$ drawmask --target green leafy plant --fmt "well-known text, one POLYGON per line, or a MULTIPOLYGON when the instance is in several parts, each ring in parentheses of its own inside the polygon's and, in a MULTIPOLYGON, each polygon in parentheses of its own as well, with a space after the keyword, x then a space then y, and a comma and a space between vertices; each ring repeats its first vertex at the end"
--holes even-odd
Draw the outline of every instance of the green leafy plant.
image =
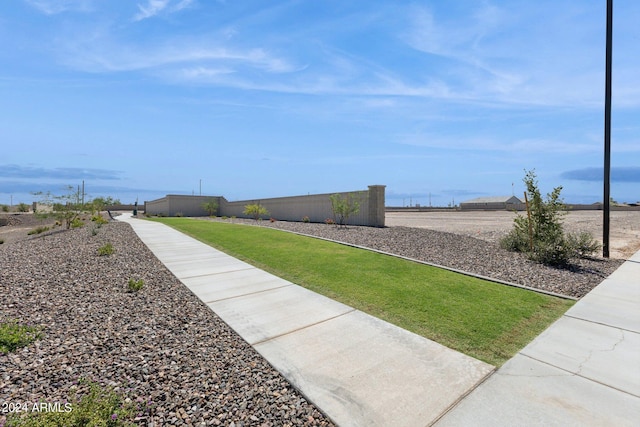
POLYGON ((243 213, 252 217, 257 221, 258 220, 263 216, 267 216, 269 215, 269 211, 264 207, 258 203, 256 204, 250 204, 246 205, 243 213))
POLYGON ((331 218, 326 218, 324 222, 328 225, 334 225, 336 224, 335 220, 331 218))
POLYGON ((128 292, 132 293, 137 292, 142 289, 144 285, 144 281, 141 279, 139 280, 129 279, 128 284, 128 292))
POLYGON ((218 204, 216 200, 212 198, 213 199, 210 199, 206 202, 201 205, 203 209, 207 211, 209 216, 214 216, 216 213, 218 209, 218 204))
POLYGON ((70 228, 76 229, 74 228, 80 228, 84 226, 84 221, 78 217, 76 217, 71 221, 70 228))
POLYGON ((309 223, 310 221, 310 220, 309 216, 305 216, 302 218, 302 222, 305 223, 309 223))
POLYGON ((345 226, 351 216, 358 213, 360 208, 360 199, 358 193, 350 193, 343 197, 341 194, 334 194, 330 196, 333 215, 336 222, 341 226, 345 226))
POLYGON ((26 234, 31 235, 36 234, 40 234, 51 229, 47 226, 39 226, 36 228, 31 230, 26 234))
POLYGON ((107 243, 99 248, 98 249, 98 255, 101 256, 106 256, 111 255, 115 253, 115 249, 111 243, 107 243))
POLYGON ((60 409, 56 411, 33 411, 22 414, 10 414, 7 418, 7 427, 37 427, 62 426, 67 427, 102 426, 109 427, 136 426, 144 416, 149 414, 153 404, 151 400, 139 399, 134 400, 127 397, 124 393, 117 391, 112 386, 104 386, 92 381, 80 379, 77 384, 87 390, 83 393, 73 392, 70 401, 60 405, 60 409))
POLYGON ((29 212, 29 205, 28 205, 24 203, 19 203, 17 207, 19 212, 24 212, 22 213, 29 212))
POLYGON ((0 323, 0 352, 5 353, 11 352, 17 350, 18 348, 26 346, 37 339, 41 338, 42 335, 39 327, 23 325, 19 324, 17 320, 13 319, 2 323, 0 323))
POLYGON ((4 212, 9 212, 9 206, 2 204, 4 205, 0 205, 1 206, 1 210, 4 212))
POLYGON ((99 225, 107 224, 109 222, 105 218, 100 215, 94 215, 91 217, 91 221, 94 222, 99 225))
POLYGON ((500 242, 501 246, 508 250, 525 253, 530 259, 547 265, 562 266, 568 264, 571 258, 579 256, 584 256, 595 251, 599 246, 588 232, 577 235, 564 234, 562 219, 567 212, 560 196, 562 186, 554 188, 552 192, 547 194, 546 200, 542 198, 534 171, 527 171, 523 180, 527 188, 528 211, 526 216, 518 214, 514 221, 514 227, 500 242))

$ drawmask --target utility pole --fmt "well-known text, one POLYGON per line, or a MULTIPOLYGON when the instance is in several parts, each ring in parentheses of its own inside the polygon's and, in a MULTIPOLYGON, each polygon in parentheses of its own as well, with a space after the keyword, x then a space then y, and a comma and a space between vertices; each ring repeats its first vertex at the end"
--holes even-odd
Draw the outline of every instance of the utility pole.
POLYGON ((604 144, 604 168, 603 221, 603 258, 609 258, 610 216, 610 182, 611 128, 611 109, 612 87, 612 36, 613 14, 613 0, 607 0, 606 44, 606 59, 605 88, 605 109, 604 144))

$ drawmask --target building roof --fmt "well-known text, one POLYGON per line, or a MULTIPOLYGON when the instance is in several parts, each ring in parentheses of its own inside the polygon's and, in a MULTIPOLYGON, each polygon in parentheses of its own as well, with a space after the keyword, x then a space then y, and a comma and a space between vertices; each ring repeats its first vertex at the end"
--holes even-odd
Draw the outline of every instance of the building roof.
POLYGON ((482 197, 466 201, 461 203, 478 204, 501 203, 513 204, 516 203, 524 203, 520 199, 514 196, 493 196, 491 197, 482 197))

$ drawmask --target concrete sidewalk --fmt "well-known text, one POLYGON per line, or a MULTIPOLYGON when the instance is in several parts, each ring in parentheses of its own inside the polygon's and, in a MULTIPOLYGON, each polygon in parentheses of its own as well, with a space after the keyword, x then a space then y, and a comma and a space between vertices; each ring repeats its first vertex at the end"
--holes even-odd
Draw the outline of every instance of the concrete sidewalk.
POLYGON ((312 402, 341 426, 497 426, 638 426, 640 418, 640 251, 576 304, 560 319, 492 375, 493 367, 337 302, 319 295, 244 263, 162 224, 136 219, 124 214, 119 219, 130 223, 143 241, 175 275, 260 353, 312 402))
POLYGON ((494 367, 272 275, 214 249, 163 224, 131 218, 128 213, 117 218, 130 224, 143 242, 184 284, 262 355, 312 402, 340 426, 429 426, 494 371, 494 367))
POLYGON ((435 425, 439 427, 461 426, 640 426, 640 251, 576 304, 562 317, 464 399, 435 425))

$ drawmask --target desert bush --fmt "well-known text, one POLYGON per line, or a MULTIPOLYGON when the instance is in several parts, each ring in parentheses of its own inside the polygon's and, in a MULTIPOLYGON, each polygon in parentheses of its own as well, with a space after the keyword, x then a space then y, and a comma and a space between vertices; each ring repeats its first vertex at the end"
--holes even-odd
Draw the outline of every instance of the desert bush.
POLYGON ((263 216, 267 216, 269 215, 269 211, 264 207, 258 203, 256 204, 250 204, 246 205, 243 213, 252 217, 257 221, 258 220, 263 216))
POLYGON ((106 256, 111 255, 115 253, 115 249, 111 243, 107 243, 99 248, 98 249, 98 255, 101 256, 106 256))
POLYGON ((134 400, 126 396, 122 391, 111 386, 103 386, 98 383, 84 379, 79 379, 78 384, 89 389, 81 397, 74 390, 69 402, 62 403, 58 411, 43 411, 35 410, 22 413, 11 413, 7 418, 7 427, 33 427, 56 426, 132 426, 139 425, 138 417, 148 415, 153 404, 151 400, 138 398, 134 400))
POLYGON ((73 186, 68 186, 67 189, 68 193, 60 196, 53 196, 50 192, 46 193, 39 192, 37 193, 33 193, 34 196, 38 196, 41 198, 40 203, 52 206, 52 212, 39 213, 37 214, 43 217, 54 216, 59 224, 64 224, 66 229, 75 228, 84 224, 76 221, 82 212, 83 207, 80 201, 80 192, 74 190, 73 186))
POLYGON ((585 233, 575 236, 565 234, 562 223, 562 218, 567 212, 560 196, 562 186, 554 188, 552 192, 547 194, 546 200, 542 198, 534 171, 527 171, 523 180, 527 188, 527 194, 529 201, 529 209, 530 217, 518 214, 514 221, 514 227, 500 242, 501 247, 508 250, 525 253, 530 259, 544 264, 557 266, 566 265, 570 259, 579 256, 584 256, 597 250, 597 244, 589 233, 585 233))
POLYGON ((105 218, 98 214, 91 216, 91 221, 96 223, 96 224, 100 225, 108 223, 108 219, 107 221, 105 218))
POLYGON ((6 213, 7 212, 9 212, 9 207, 10 206, 2 204, 4 205, 0 205, 1 206, 1 210, 6 213))
POLYGON ((51 229, 47 226, 39 226, 34 229, 31 230, 26 234, 31 235, 36 234, 40 234, 51 229))
POLYGON ((29 205, 28 205, 24 203, 21 203, 17 205, 18 212, 24 212, 22 213, 29 212, 29 205))
POLYGON ((144 281, 141 279, 139 280, 129 279, 128 284, 128 292, 132 293, 137 292, 142 289, 144 285, 144 281))
POLYGON ((41 338, 42 335, 39 328, 34 326, 21 325, 15 319, 0 323, 0 353, 5 353, 12 352, 18 349, 18 348, 26 346, 37 339, 41 338))
POLYGON ((568 242, 569 246, 573 252, 573 257, 586 257, 593 254, 601 249, 601 245, 596 241, 590 233, 586 232, 582 232, 578 233, 568 233, 566 237, 568 242))
POLYGON ((347 224, 349 217, 359 212, 360 206, 360 201, 357 193, 350 193, 344 197, 339 194, 334 194, 330 196, 333 215, 335 220, 340 226, 344 226, 347 224))
POLYGON ((76 229, 74 228, 80 228, 84 226, 84 221, 78 217, 77 217, 73 219, 70 224, 70 228, 76 229))
POLYGON ((216 200, 212 198, 213 199, 210 199, 206 202, 201 205, 203 209, 207 211, 209 216, 214 216, 216 213, 218 209, 218 204, 216 200))

